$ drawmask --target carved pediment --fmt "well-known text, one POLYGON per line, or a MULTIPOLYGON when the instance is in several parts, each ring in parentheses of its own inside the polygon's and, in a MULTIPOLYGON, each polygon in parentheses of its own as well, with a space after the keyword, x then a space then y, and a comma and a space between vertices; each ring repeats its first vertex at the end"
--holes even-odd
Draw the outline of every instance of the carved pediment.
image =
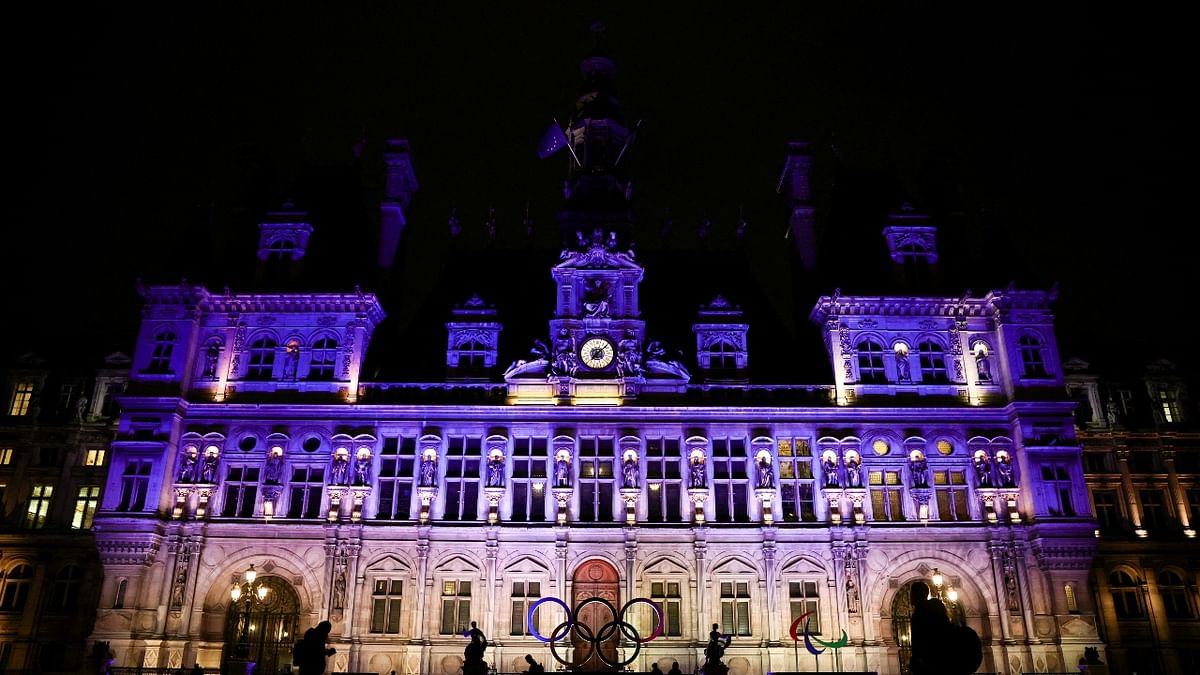
POLYGON ((393 555, 389 554, 372 562, 365 570, 369 572, 401 572, 407 574, 411 571, 410 566, 404 561, 393 555))
POLYGON ((808 575, 827 575, 827 569, 820 562, 806 558, 799 558, 783 566, 781 574, 808 575))
POLYGON ((654 561, 644 567, 644 574, 667 575, 689 575, 690 571, 687 567, 669 558, 664 557, 654 561))
POLYGON ((714 575, 758 575, 758 570, 747 562, 737 558, 733 558, 722 562, 712 569, 714 575))
POLYGON ((462 572, 479 573, 481 568, 477 563, 461 555, 454 555, 440 562, 434 570, 438 572, 462 572))
POLYGON ((526 555, 522 555, 517 558, 506 565, 504 569, 505 573, 530 574, 549 574, 551 570, 546 564, 532 556, 526 555))

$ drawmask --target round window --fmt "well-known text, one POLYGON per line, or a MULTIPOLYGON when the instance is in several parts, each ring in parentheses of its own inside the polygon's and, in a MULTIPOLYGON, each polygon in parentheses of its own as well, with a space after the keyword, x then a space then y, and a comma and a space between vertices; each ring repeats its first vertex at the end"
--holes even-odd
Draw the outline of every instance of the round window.
POLYGON ((257 439, 253 436, 245 436, 239 441, 238 446, 241 451, 248 452, 253 451, 257 444, 257 439))
POLYGON ((303 449, 307 452, 315 452, 320 448, 321 444, 320 438, 314 436, 306 439, 302 445, 303 449))
POLYGON ((882 456, 888 454, 890 450, 890 447, 887 441, 883 439, 878 439, 873 442, 872 447, 873 451, 878 455, 882 456))
POLYGON ((942 455, 947 456, 953 454, 953 445, 948 440, 942 439, 937 441, 936 446, 938 452, 942 455))

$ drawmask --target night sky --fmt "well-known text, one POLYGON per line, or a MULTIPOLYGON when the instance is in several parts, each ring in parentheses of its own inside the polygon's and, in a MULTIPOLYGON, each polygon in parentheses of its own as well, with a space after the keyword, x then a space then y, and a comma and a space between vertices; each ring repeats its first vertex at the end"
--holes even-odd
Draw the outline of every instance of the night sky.
MULTIPOLYGON (((578 63, 594 43, 590 25, 603 21, 627 121, 644 120, 632 160, 642 259, 675 261, 647 272, 645 316, 652 324, 687 320, 666 307, 683 286, 720 289, 720 261, 738 251, 733 297, 752 313, 751 343, 803 344, 815 360, 825 357, 804 319, 817 296, 800 296, 785 233, 785 201, 774 192, 788 140, 809 140, 821 165, 813 180, 830 227, 860 226, 877 238, 885 214, 906 200, 929 213, 948 236, 1002 253, 1009 276, 949 283, 982 294, 995 282, 1045 289, 1057 280, 1061 352, 1098 362, 1169 357, 1191 369, 1189 319, 1196 253, 1181 241, 1190 220, 1192 121, 1188 23, 1179 16, 1105 3, 800 3, 696 5, 585 3, 478 3, 249 3, 41 6, 3 21, 6 175, 0 264, 5 296, 0 351, 7 360, 30 349, 57 360, 94 364, 109 351, 130 351, 139 313, 135 281, 241 286, 236 269, 252 269, 257 218, 289 198, 314 212, 313 248, 360 225, 372 210, 363 190, 383 138, 408 138, 419 183, 398 270, 376 284, 391 318, 376 340, 443 343, 447 305, 509 276, 505 264, 534 270, 544 287, 493 298, 510 322, 525 321, 511 298, 536 297, 524 310, 539 325, 505 332, 513 359, 544 326, 552 296, 547 268, 555 258, 563 154, 540 162, 534 148, 553 115, 566 120, 579 86, 578 63), (482 225, 489 207, 497 209, 497 241, 486 242, 482 225), (450 242, 445 221, 456 208, 465 234, 450 242), (708 240, 697 239, 696 224, 707 217, 713 225, 708 240), (744 241, 732 235, 740 215, 750 223, 744 241), (536 228, 531 238, 521 221, 527 204, 536 228), (674 228, 662 236, 667 212, 674 228)), ((855 266, 883 264, 844 249, 843 279, 810 284, 826 294, 852 278, 855 266)), ((363 275, 340 272, 357 261, 329 265, 322 290, 349 290, 363 275)))

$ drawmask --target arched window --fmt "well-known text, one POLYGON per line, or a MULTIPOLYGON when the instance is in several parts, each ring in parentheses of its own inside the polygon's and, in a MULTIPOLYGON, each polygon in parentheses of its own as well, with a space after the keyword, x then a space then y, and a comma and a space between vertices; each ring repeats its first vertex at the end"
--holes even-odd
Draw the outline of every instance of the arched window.
POLYGON ((27 564, 19 564, 10 569, 3 577, 2 582, 3 587, 0 591, 0 612, 12 612, 21 611, 24 607, 28 598, 29 590, 33 574, 33 568, 27 564))
POLYGON ((147 368, 147 372, 154 373, 171 373, 171 360, 176 340, 176 334, 171 329, 164 329, 155 334, 153 341, 153 350, 147 368))
POLYGON ((1042 343, 1035 335, 1023 335, 1018 342, 1020 355, 1023 368, 1023 374, 1027 377, 1041 378, 1049 376, 1046 369, 1042 343))
POLYGON ((325 337, 315 341, 310 348, 310 354, 311 358, 308 376, 310 380, 329 381, 334 380, 334 371, 338 345, 337 340, 330 337, 325 337))
POLYGON ((458 347, 458 368, 466 370, 478 370, 484 368, 487 351, 487 347, 477 340, 471 339, 466 341, 458 347))
POLYGON ((1167 617, 1174 619, 1190 619, 1195 617, 1188 589, 1182 577, 1176 572, 1172 570, 1165 570, 1158 575, 1157 580, 1158 589, 1167 617))
POLYGON ((735 370, 737 367, 737 354, 738 350, 736 346, 726 340, 718 340, 710 346, 710 370, 735 370))
POLYGON ((1122 570, 1116 570, 1109 575, 1109 585, 1116 615, 1120 618, 1138 618, 1144 615, 1137 581, 1129 574, 1122 570))
POLYGON ((74 610, 78 602, 80 586, 82 578, 82 571, 78 566, 73 564, 65 567, 56 575, 47 609, 51 612, 64 612, 74 610))
POLYGON ((259 338, 252 342, 249 350, 250 355, 247 373, 247 379, 254 380, 271 380, 276 355, 277 343, 272 337, 265 336, 259 338))
POLYGON ((941 345, 927 338, 918 344, 919 365, 921 370, 921 378, 923 382, 940 383, 948 383, 949 379, 946 372, 944 351, 941 345))
POLYGON ((858 345, 859 381, 863 383, 886 383, 883 357, 884 350, 881 344, 873 340, 866 340, 858 345))

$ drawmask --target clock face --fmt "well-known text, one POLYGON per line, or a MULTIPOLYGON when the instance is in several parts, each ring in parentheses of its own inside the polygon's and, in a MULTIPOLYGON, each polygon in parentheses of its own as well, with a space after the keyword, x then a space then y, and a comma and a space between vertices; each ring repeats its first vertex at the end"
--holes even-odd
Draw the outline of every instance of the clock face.
POLYGON ((580 358, 584 365, 592 369, 601 369, 606 367, 614 360, 615 352, 613 344, 604 338, 594 337, 585 341, 580 350, 580 358))

